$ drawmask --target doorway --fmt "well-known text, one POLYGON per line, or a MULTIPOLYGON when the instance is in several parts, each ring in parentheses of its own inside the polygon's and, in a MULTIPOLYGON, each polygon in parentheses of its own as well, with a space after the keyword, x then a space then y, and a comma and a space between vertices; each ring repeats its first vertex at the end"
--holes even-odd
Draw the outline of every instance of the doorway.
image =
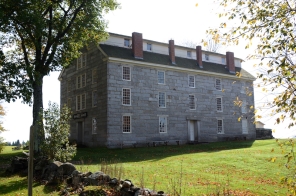
POLYGON ((195 120, 188 120, 188 141, 191 142, 198 142, 199 138, 198 136, 199 128, 199 121, 195 120))

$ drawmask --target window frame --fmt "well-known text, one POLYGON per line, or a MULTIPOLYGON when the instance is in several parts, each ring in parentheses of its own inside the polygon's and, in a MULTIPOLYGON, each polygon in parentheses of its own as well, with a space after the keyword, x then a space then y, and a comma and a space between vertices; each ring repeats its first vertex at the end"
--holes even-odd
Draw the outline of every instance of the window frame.
POLYGON ((189 94, 189 109, 192 110, 196 110, 195 96, 194 94, 189 94), (192 106, 193 104, 194 108, 190 106, 192 106), (193 100, 192 98, 193 96, 193 100))
POLYGON ((166 93, 164 92, 159 92, 158 95, 158 107, 161 108, 166 108, 166 93), (164 105, 161 105, 162 101, 164 105), (163 96, 160 96, 161 93, 163 96), (163 97, 163 99, 160 98, 163 97))
POLYGON ((193 75, 188 75, 188 87, 191 88, 195 88, 195 76, 193 75), (193 77, 193 86, 190 86, 190 84, 192 84, 190 80, 191 77, 193 77))
POLYGON ((247 113, 247 104, 246 100, 242 100, 241 111, 244 115, 245 114, 247 113))
POLYGON ((221 60, 222 64, 226 64, 226 58, 225 57, 221 57, 221 60))
POLYGON ((167 133, 168 121, 168 120, 167 116, 161 115, 157 116, 159 117, 158 126, 159 132, 160 134, 165 133, 167 133), (162 119, 166 120, 164 122, 164 127, 161 127, 161 119, 162 119), (164 129, 163 131, 161 130, 164 129))
POLYGON ((248 134, 249 133, 248 130, 248 120, 246 119, 242 119, 242 134, 248 134), (245 133, 243 126, 244 128, 243 124, 245 124, 243 122, 247 123, 246 124, 246 131, 245 133))
POLYGON ((98 97, 97 90, 93 90, 92 93, 92 107, 97 107, 98 105, 98 97), (95 104, 95 100, 96 98, 96 102, 95 104))
POLYGON ((83 94, 76 95, 76 111, 80 111, 86 109, 86 93, 81 93, 83 94), (83 95, 84 97, 84 102, 83 99, 83 95), (80 107, 77 106, 79 105, 80 107))
POLYGON ((127 81, 131 81, 131 67, 127 66, 122 66, 122 80, 127 81), (128 74, 125 73, 125 68, 128 68, 128 74), (125 76, 128 76, 128 79, 125 78, 125 76))
POLYGON ((97 83, 97 77, 98 79, 97 74, 97 68, 93 68, 95 69, 92 69, 92 84, 97 83))
POLYGON ((122 105, 127 106, 131 106, 131 88, 122 88, 122 105), (125 92, 123 92, 127 90, 129 90, 129 96, 125 96, 125 92), (129 103, 125 103, 126 101, 127 100, 128 100, 129 103), (129 98, 127 99, 125 98, 129 98))
POLYGON ((97 120, 94 116, 92 119, 92 134, 97 134, 97 120))
POLYGON ((165 71, 158 70, 157 72, 157 76, 158 84, 165 84, 165 71), (160 82, 160 78, 159 75, 160 77, 159 73, 163 73, 163 83, 160 82))
POLYGON ((209 54, 205 54, 205 60, 208 61, 210 60, 210 55, 209 54))
POLYGON ((219 78, 215 78, 215 89, 219 91, 222 91, 222 80, 219 78), (219 84, 217 84, 217 81, 219 81, 219 84))
POLYGON ((131 115, 123 114, 122 117, 122 133, 132 133, 132 120, 131 115), (125 118, 126 117, 127 117, 129 118, 127 122, 128 122, 127 126, 125 123, 125 121, 126 123, 125 118), (129 131, 124 131, 127 129, 129 131))
POLYGON ((217 112, 223 112, 223 101, 222 97, 216 97, 216 108, 217 112), (220 106, 218 102, 218 101, 220 98, 220 106))
POLYGON ((151 43, 147 43, 146 46, 146 50, 148 51, 152 51, 152 44, 151 43))
POLYGON ((80 89, 85 87, 86 85, 86 73, 82 74, 81 74, 76 77, 76 89, 80 89))
POLYGON ((76 60, 76 69, 78 70, 84 68, 82 67, 86 67, 87 58, 87 54, 86 53, 82 53, 76 60))
POLYGON ((130 39, 124 38, 124 47, 130 47, 130 39))
POLYGON ((223 119, 219 119, 221 118, 217 119, 217 134, 224 134, 224 124, 223 119), (220 127, 221 131, 219 133, 219 129, 220 127))
POLYGON ((187 58, 192 58, 192 51, 187 51, 187 58))

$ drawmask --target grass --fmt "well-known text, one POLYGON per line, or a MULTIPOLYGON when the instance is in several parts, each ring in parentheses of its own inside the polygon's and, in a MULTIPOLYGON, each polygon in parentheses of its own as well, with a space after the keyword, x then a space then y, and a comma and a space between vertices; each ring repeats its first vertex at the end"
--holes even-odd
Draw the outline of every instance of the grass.
MULTIPOLYGON (((234 195, 287 195, 287 190, 284 186, 280 184, 280 177, 284 176, 288 171, 283 165, 287 161, 283 158, 283 155, 275 140, 261 140, 257 141, 221 142, 216 143, 196 145, 172 146, 165 146, 141 148, 109 149, 101 147, 97 148, 84 148, 78 149, 78 153, 74 158, 75 161, 83 160, 83 165, 77 165, 76 168, 81 171, 90 171, 94 172, 99 171, 102 160, 107 160, 111 163, 117 162, 123 165, 124 172, 121 176, 125 179, 130 179, 137 186, 143 186, 150 189, 162 190, 166 192, 171 192, 175 191, 182 192, 182 195, 220 195, 225 190, 234 195), (277 157, 275 164, 269 161, 271 157, 277 157), (273 148, 275 152, 271 152, 273 148)), ((7 177, 3 173, 3 168, 0 172, 0 195, 27 195, 27 190, 26 177, 21 177, 17 175, 7 177)), ((35 183, 34 186, 34 195, 58 195, 57 191, 54 191, 53 187, 48 187, 35 183)), ((20 154, 22 151, 11 151, 6 147, 0 157, 0 164, 7 164, 8 158, 20 154)))

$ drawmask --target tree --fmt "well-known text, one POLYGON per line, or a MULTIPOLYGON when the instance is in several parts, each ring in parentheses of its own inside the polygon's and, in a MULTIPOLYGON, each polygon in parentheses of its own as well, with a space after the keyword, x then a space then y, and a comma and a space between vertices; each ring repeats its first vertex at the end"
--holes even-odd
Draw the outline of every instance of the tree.
POLYGON ((205 50, 212 52, 219 52, 221 50, 222 46, 218 41, 218 40, 213 39, 213 37, 211 36, 207 36, 207 38, 206 39, 202 39, 202 43, 204 44, 205 48, 205 50))
POLYGON ((42 127, 37 127, 39 115, 39 113, 43 107, 42 89, 43 81, 43 77, 47 75, 52 71, 58 71, 67 66, 74 59, 80 56, 80 49, 84 47, 87 43, 101 41, 107 37, 105 30, 106 25, 103 17, 103 13, 116 9, 118 5, 115 0, 17 0, 13 1, 9 0, 0 0, 0 99, 4 99, 9 102, 21 97, 24 102, 29 104, 33 103, 33 124, 36 128, 33 135, 36 136, 34 149, 39 150, 38 146, 44 137, 42 133, 42 127), (4 53, 5 46, 9 51, 4 53))
MULTIPOLYGON (((4 109, 2 105, 0 105, 0 133, 6 130, 4 129, 3 125, 3 121, 2 123, 1 119, 5 114, 5 113, 4 109)), ((2 137, 0 137, 0 153, 1 153, 5 145, 4 138, 2 137)))
POLYGON ((69 122, 71 118, 71 112, 69 108, 65 105, 60 112, 60 107, 55 103, 49 103, 48 108, 43 113, 39 113, 41 117, 39 123, 44 124, 45 135, 45 139, 41 145, 41 150, 42 154, 52 160, 66 161, 71 159, 76 153, 76 146, 70 145, 68 137, 70 133, 70 127, 69 122))
POLYGON ((263 82, 263 90, 270 90, 273 94, 273 100, 268 104, 271 109, 272 115, 279 114, 276 119, 276 123, 280 123, 289 118, 292 120, 288 127, 295 126, 296 118, 296 81, 295 83, 296 75, 295 69, 296 67, 296 40, 295 35, 296 29, 295 22, 296 8, 295 1, 289 0, 272 0, 268 1, 264 0, 221 0, 220 3, 224 10, 219 15, 224 21, 221 23, 220 28, 210 29, 207 32, 217 41, 223 44, 230 43, 239 44, 242 39, 246 40, 245 49, 249 48, 252 44, 252 41, 258 43, 253 53, 249 55, 249 59, 260 59, 259 66, 264 66, 267 68, 265 73, 257 75, 263 82))

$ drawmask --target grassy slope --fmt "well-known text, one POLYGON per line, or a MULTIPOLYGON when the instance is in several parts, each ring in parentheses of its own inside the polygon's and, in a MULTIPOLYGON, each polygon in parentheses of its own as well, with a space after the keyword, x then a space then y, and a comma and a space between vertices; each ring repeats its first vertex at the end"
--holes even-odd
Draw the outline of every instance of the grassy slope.
MULTIPOLYGON (((156 190, 172 190, 172 186, 179 189, 180 179, 182 179, 182 187, 183 195, 198 195, 222 192, 223 189, 228 189, 232 191, 236 191, 237 195, 241 194, 256 195, 286 195, 287 191, 279 182, 279 178, 284 175, 287 170, 282 166, 285 160, 280 159, 282 155, 279 148, 274 140, 263 140, 259 141, 229 142, 196 145, 174 146, 167 146, 144 148, 111 149, 101 148, 80 148, 74 160, 83 160, 83 165, 78 165, 77 169, 81 171, 90 171, 94 172, 100 170, 100 164, 102 160, 115 161, 122 163, 124 170, 123 178, 127 178, 133 181, 135 185, 139 186, 144 183, 145 187, 152 189, 156 186, 156 190), (267 161, 272 157, 278 157, 275 163, 267 161), (274 148, 276 152, 270 152, 274 148)), ((0 195, 14 195, 27 194, 26 183, 26 178, 17 176, 5 177, 1 173, 0 180, 0 195)), ((57 195, 50 188, 35 184, 34 191, 34 195, 57 195)), ((7 157, 12 153, 17 153, 21 151, 5 151, 0 156, 0 164, 7 162, 7 157)))

